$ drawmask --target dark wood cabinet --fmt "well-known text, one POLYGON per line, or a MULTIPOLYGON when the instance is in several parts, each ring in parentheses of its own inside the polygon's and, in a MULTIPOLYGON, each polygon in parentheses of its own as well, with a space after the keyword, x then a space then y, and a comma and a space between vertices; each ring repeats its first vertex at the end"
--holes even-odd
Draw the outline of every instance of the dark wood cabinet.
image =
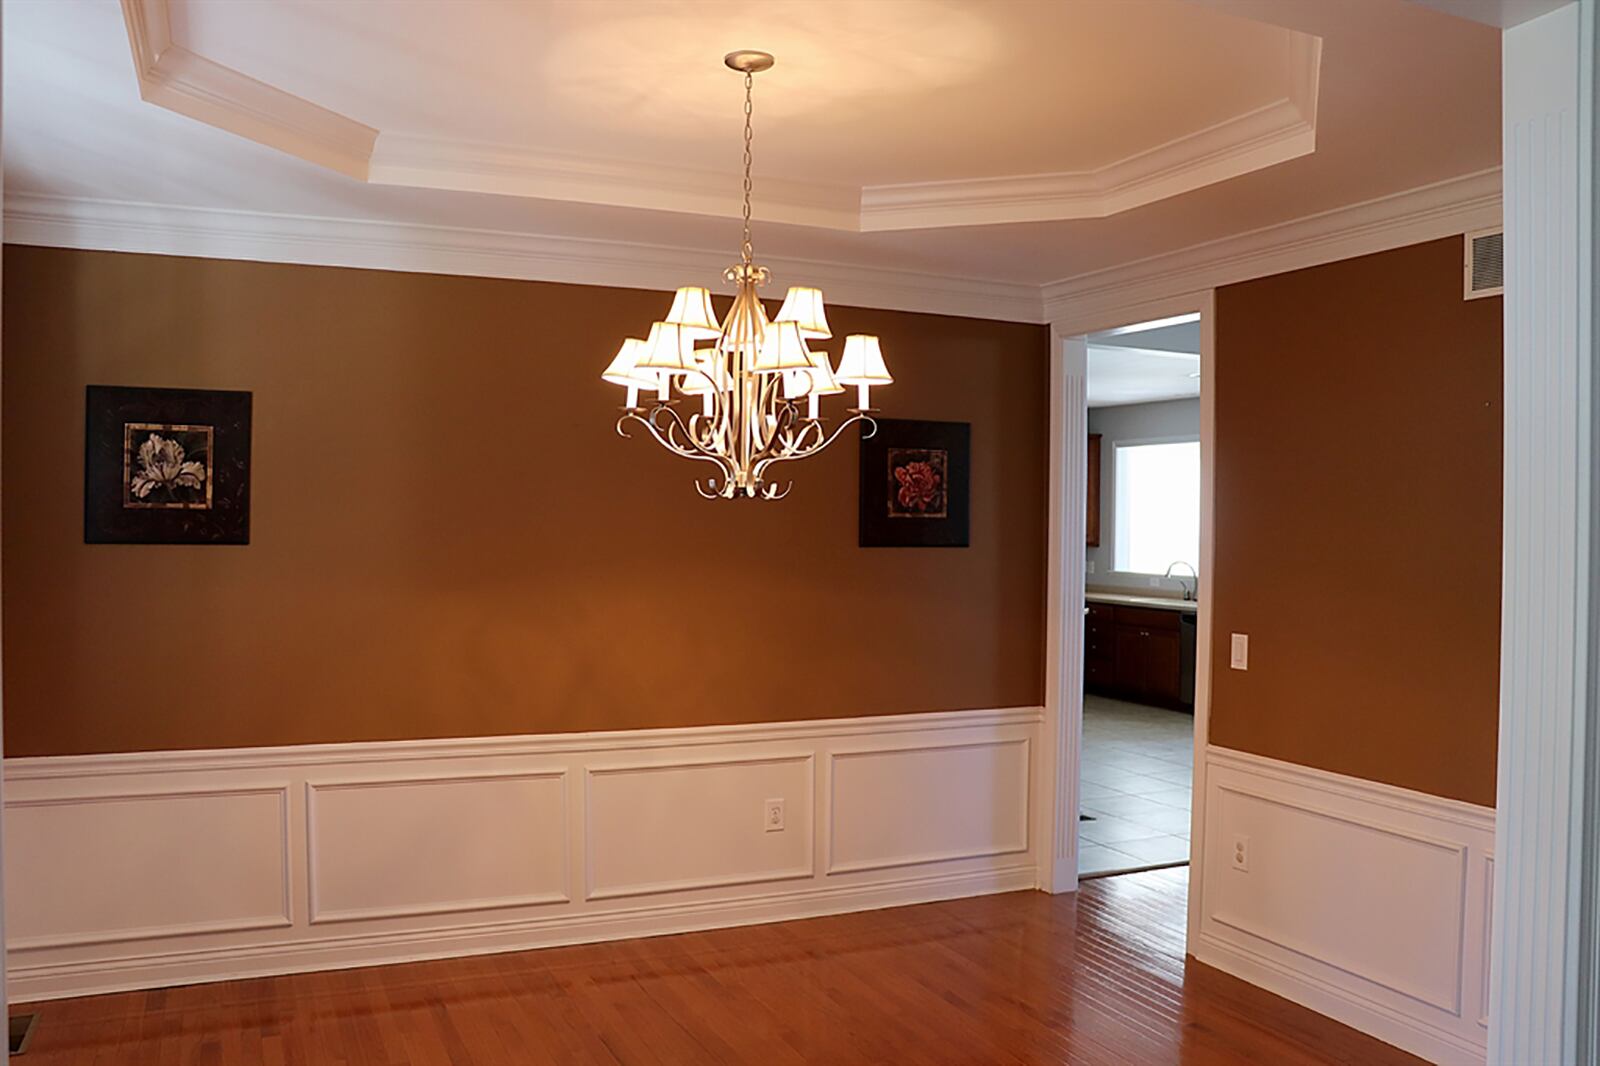
POLYGON ((1092 689, 1109 689, 1115 686, 1115 661, 1113 613, 1109 605, 1089 604, 1086 614, 1085 637, 1085 684, 1092 689))
POLYGON ((1089 690, 1141 703, 1182 708, 1187 706, 1182 699, 1182 638, 1178 611, 1120 605, 1090 604, 1086 620, 1085 639, 1085 685, 1089 690))
POLYGON ((1088 435, 1087 452, 1086 539, 1087 547, 1098 547, 1100 542, 1101 482, 1101 434, 1092 433, 1088 435))

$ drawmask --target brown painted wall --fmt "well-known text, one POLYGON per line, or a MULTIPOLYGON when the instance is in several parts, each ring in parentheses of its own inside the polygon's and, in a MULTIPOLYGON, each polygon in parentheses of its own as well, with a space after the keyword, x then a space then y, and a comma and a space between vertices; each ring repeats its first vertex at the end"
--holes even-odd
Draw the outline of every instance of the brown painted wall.
POLYGON ((1498 684, 1502 387, 1501 300, 1462 301, 1460 238, 1453 238, 1223 288, 1217 293, 1214 620, 1212 743, 1485 805, 1494 801, 1498 684), (1229 633, 1250 634, 1249 671, 1229 670, 1229 633))
POLYGON ((468 278, 8 247, 4 265, 4 640, 7 755, 26 755, 689 725, 1035 704, 1042 700, 1047 333, 1044 327, 846 308, 830 312, 836 332, 878 332, 899 383, 877 395, 890 416, 972 421, 971 549, 858 550, 854 440, 796 468, 794 495, 779 503, 703 502, 691 488, 692 465, 611 429, 622 394, 596 377, 622 336, 642 333, 667 307, 662 293, 468 278), (83 407, 87 383, 253 389, 252 543, 248 547, 86 546, 82 541, 83 407))

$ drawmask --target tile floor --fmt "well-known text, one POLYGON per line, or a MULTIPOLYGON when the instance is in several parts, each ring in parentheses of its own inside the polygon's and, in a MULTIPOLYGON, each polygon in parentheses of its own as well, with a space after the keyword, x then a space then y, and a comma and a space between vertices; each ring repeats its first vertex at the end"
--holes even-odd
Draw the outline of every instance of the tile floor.
POLYGON ((1083 749, 1081 772, 1081 812, 1094 820, 1079 822, 1079 875, 1107 873, 1187 861, 1189 852, 1190 812, 1193 753, 1193 716, 1088 694, 1085 699, 1083 749))

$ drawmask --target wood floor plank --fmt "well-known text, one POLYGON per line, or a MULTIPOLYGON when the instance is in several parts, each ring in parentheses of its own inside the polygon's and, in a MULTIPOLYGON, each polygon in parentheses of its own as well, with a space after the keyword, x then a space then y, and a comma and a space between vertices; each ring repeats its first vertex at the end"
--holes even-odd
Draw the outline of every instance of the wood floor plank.
POLYGON ((644 1066, 719 1064, 866 1066, 990 1066, 1184 1064, 1188 1066, 1400 1066, 1422 1061, 1183 956, 1187 870, 1178 868, 1089 881, 1075 896, 1016 893, 786 923, 472 958, 248 980, 40 1003, 38 1024, 26 1061, 32 1066, 644 1066))

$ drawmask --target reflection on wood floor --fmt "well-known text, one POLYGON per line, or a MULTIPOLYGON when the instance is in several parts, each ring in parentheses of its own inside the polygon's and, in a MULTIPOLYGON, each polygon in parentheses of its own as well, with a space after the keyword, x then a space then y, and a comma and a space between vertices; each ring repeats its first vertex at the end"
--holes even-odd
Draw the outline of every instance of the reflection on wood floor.
POLYGON ((1186 868, 1087 881, 1077 896, 1016 893, 779 924, 473 958, 261 979, 43 1003, 28 1066, 302 1065, 307 1066, 462 1066, 612 1064, 1006 1064, 1381 1064, 1421 1062, 1377 1041, 1183 957, 1186 868))

